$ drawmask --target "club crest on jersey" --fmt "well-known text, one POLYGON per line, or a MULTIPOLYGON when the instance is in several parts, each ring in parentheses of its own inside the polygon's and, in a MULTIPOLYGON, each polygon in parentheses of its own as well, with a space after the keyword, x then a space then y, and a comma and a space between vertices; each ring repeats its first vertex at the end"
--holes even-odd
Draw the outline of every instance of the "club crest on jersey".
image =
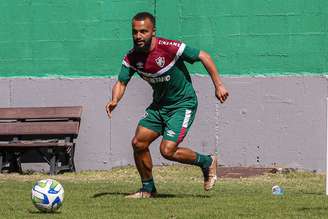
POLYGON ((163 66, 164 68, 165 62, 165 58, 161 56, 155 59, 155 60, 158 66, 162 68, 163 66))
POLYGON ((137 61, 136 66, 138 69, 143 69, 144 67, 144 63, 142 62, 138 62, 137 61))

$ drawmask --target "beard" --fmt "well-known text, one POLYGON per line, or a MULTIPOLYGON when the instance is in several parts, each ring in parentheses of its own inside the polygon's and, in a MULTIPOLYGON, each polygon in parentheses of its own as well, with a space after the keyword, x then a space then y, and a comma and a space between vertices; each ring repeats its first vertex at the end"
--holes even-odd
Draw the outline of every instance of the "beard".
POLYGON ((148 38, 150 39, 146 39, 142 41, 143 43, 143 45, 142 46, 138 45, 138 44, 137 40, 133 40, 134 44, 134 48, 136 51, 143 52, 148 52, 151 46, 152 38, 148 38))

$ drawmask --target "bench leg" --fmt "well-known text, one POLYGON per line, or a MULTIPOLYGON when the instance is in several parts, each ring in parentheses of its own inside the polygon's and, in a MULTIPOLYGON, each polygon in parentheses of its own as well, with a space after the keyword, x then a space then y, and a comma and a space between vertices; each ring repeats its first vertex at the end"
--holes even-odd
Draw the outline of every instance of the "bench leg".
POLYGON ((68 156, 69 156, 68 160, 68 164, 71 172, 75 172, 74 156, 75 148, 75 144, 73 144, 73 146, 69 149, 68 156))
POLYGON ((51 154, 50 163, 50 175, 55 175, 56 173, 56 156, 54 152, 51 154))
POLYGON ((54 148, 48 148, 46 152, 40 151, 42 150, 37 150, 44 160, 45 161, 48 163, 50 168, 49 173, 50 175, 54 175, 57 174, 57 159, 56 152, 54 148))
POLYGON ((16 162, 15 160, 16 164, 17 170, 21 175, 23 173, 21 163, 21 154, 19 154, 21 153, 17 154, 16 158, 15 156, 16 162))
POLYGON ((3 155, 4 154, 0 153, 0 173, 2 173, 3 163, 3 155))
POLYGON ((21 160, 21 153, 19 152, 14 152, 13 154, 12 152, 11 158, 9 164, 9 172, 15 172, 22 173, 21 160))

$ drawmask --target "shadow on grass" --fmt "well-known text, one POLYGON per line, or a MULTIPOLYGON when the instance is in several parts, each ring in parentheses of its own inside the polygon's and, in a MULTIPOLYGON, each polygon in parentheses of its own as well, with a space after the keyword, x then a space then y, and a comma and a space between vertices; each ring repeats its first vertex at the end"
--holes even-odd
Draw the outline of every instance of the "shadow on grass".
POLYGON ((302 192, 299 194, 310 195, 315 195, 321 196, 325 195, 321 192, 302 192))
MULTIPOLYGON (((212 196, 206 195, 188 194, 171 194, 159 193, 161 194, 157 194, 155 198, 186 198, 190 197, 197 198, 209 198, 212 196)), ((104 196, 110 195, 119 196, 126 196, 131 194, 132 193, 116 192, 100 192, 102 193, 97 193, 92 196, 92 198, 98 198, 104 196)))
POLYGON ((312 196, 324 196, 326 195, 322 192, 318 192, 306 191, 297 191, 293 192, 290 192, 294 195, 304 195, 309 196, 307 195, 312 196))
POLYGON ((31 214, 42 215, 52 215, 57 214, 55 215, 61 214, 61 211, 47 212, 42 212, 38 210, 29 210, 27 211, 31 214))
POLYGON ((301 207, 303 208, 298 208, 299 211, 328 211, 328 207, 301 207))

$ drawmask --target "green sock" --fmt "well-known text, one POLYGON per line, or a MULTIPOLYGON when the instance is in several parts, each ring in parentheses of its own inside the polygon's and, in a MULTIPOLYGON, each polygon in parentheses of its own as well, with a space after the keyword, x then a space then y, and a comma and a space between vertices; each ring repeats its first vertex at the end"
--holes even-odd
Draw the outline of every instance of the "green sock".
POLYGON ((194 165, 198 166, 202 168, 206 168, 210 166, 212 162, 212 159, 210 155, 203 155, 196 152, 196 160, 194 161, 194 165))
POLYGON ((153 178, 145 180, 142 180, 142 190, 149 192, 154 192, 156 191, 155 184, 153 178))

